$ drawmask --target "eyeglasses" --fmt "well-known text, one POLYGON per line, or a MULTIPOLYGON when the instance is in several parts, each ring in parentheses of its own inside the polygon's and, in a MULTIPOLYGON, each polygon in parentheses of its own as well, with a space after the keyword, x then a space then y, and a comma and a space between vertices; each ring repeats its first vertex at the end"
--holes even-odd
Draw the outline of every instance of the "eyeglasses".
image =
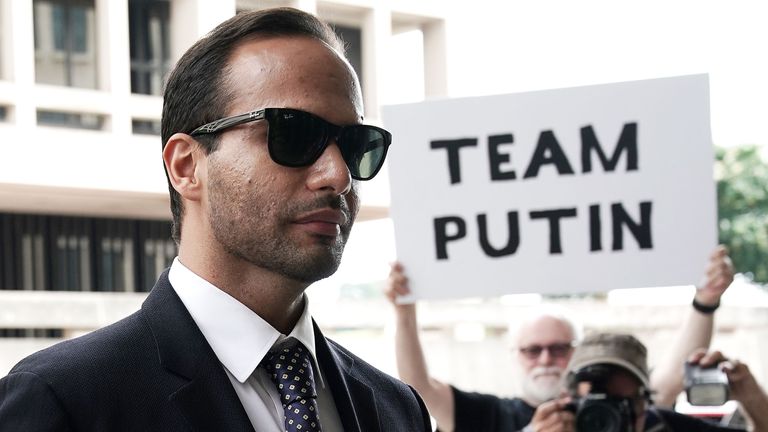
POLYGON ((381 128, 370 125, 356 125, 340 126, 332 124, 317 116, 300 110, 284 108, 267 108, 220 119, 197 128, 191 132, 192 136, 217 133, 229 128, 246 123, 266 119, 268 126, 267 142, 271 159, 278 164, 289 167, 303 167, 312 165, 321 155, 332 139, 336 142, 352 177, 357 180, 368 180, 374 177, 382 167, 388 148, 391 143, 391 133, 381 128))
POLYGON ((564 358, 570 353, 573 348, 573 343, 569 342, 567 343, 558 343, 547 345, 540 345, 536 344, 519 348, 519 351, 526 357, 531 360, 539 359, 538 358, 545 349, 553 358, 564 358))

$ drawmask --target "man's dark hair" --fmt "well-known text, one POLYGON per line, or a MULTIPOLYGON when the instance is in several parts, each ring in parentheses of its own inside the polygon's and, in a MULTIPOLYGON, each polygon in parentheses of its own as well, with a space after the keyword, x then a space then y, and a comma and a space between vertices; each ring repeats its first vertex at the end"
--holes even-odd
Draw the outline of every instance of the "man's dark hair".
MULTIPOLYGON (((228 80, 228 64, 231 53, 242 42, 259 38, 304 36, 322 41, 343 55, 343 44, 332 28, 311 14, 292 8, 276 8, 266 10, 242 12, 224 22, 196 43, 182 56, 169 76, 165 87, 161 125, 162 144, 164 148, 170 137, 177 132, 189 133, 200 126, 226 116, 228 104, 235 96, 228 80)), ((166 170, 168 180, 173 221, 172 236, 178 245, 181 235, 181 222, 183 211, 181 197, 172 186, 166 170)), ((196 138, 208 155, 217 149, 218 137, 214 135, 203 135, 196 138)))

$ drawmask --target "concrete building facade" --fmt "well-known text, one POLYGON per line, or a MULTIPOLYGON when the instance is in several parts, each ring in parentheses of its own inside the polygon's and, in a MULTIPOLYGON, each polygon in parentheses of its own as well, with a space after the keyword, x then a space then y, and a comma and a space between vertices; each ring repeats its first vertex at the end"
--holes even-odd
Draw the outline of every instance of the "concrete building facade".
MULTIPOLYGON (((161 160, 159 131, 163 81, 173 64, 188 47, 222 21, 243 10, 289 5, 312 13, 331 24, 347 43, 348 55, 362 82, 368 122, 379 123, 379 100, 387 84, 383 71, 393 33, 419 29, 423 36, 425 93, 445 95, 445 22, 435 2, 422 1, 214 0, 0 0, 0 199, 0 375, 23 356, 58 341, 106 325, 137 309, 156 277, 177 253, 170 237, 168 191, 161 160)), ((386 217, 386 207, 365 204, 359 217, 363 220, 386 217)))

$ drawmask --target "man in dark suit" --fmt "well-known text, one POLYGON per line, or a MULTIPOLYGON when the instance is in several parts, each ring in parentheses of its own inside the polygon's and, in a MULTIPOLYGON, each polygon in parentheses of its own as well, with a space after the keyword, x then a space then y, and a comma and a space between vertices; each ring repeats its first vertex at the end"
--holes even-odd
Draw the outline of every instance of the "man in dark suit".
POLYGON ((166 86, 162 119, 163 153, 179 254, 168 271, 162 274, 140 311, 115 324, 76 339, 61 343, 22 360, 0 383, 0 431, 172 431, 183 430, 208 431, 406 431, 429 430, 429 415, 415 390, 382 373, 323 336, 312 319, 304 291, 311 283, 335 273, 358 208, 357 181, 371 179, 382 166, 391 137, 384 129, 362 124, 363 112, 359 83, 332 29, 312 16, 290 8, 237 14, 194 45, 181 57, 166 86))

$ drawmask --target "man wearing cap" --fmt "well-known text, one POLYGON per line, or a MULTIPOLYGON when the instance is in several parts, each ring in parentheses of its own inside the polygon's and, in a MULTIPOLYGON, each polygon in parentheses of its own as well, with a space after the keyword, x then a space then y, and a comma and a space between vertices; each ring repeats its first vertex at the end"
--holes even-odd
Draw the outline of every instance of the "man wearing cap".
MULTIPOLYGON (((696 418, 653 406, 651 400, 646 348, 639 340, 628 334, 601 333, 586 337, 574 351, 567 369, 566 379, 569 396, 542 404, 528 430, 541 431, 588 431, 597 427, 596 420, 604 425, 608 420, 608 411, 618 414, 615 420, 619 431, 646 432, 666 431, 671 432, 721 432, 742 430, 719 426, 696 418), (584 414, 591 409, 596 415, 591 418, 584 414), (539 411, 550 413, 547 417, 539 416, 539 411), (595 404, 606 408, 598 413, 595 404), (560 416, 552 416, 551 412, 558 412, 560 416), (583 408, 591 403, 594 408, 583 408)), ((754 430, 765 430, 768 405, 768 400, 745 365, 736 361, 728 362, 720 352, 709 353, 699 352, 688 359, 704 367, 719 364, 729 378, 733 398, 741 403, 754 423, 754 430)))

